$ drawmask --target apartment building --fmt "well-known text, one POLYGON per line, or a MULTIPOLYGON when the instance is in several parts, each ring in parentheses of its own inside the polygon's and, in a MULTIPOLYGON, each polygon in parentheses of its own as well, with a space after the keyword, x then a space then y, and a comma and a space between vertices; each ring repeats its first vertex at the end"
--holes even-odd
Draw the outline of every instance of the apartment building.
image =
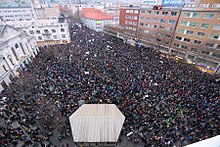
POLYGON ((140 8, 139 6, 134 6, 130 5, 130 6, 121 7, 120 9, 120 13, 119 15, 120 19, 119 21, 119 25, 124 27, 125 31, 129 36, 130 34, 130 38, 134 38, 137 37, 137 33, 139 20, 140 8))
POLYGON ((163 7, 164 8, 160 7, 147 6, 145 7, 141 7, 138 28, 138 37, 143 45, 150 46, 165 52, 169 52, 169 48, 171 43, 172 38, 174 34, 180 13, 180 9, 175 7, 167 7, 169 8, 163 7))
POLYGON ((1 4, 0 7, 0 17, 5 21, 29 21, 33 18, 36 18, 36 15, 33 8, 32 8, 31 4, 27 3, 23 3, 21 6, 21 4, 11 3, 4 3, 6 4, 1 4))
POLYGON ((213 3, 206 4, 208 1, 203 1, 206 3, 199 3, 196 8, 192 8, 186 7, 182 9, 180 16, 172 42, 170 50, 170 53, 187 59, 205 68, 214 72, 219 73, 220 63, 220 9, 220 4, 214 3, 219 1, 212 0, 213 3))

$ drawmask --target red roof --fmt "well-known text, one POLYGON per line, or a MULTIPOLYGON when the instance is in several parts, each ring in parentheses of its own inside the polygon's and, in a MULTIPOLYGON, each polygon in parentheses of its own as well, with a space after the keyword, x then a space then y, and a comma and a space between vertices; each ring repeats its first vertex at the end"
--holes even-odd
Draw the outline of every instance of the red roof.
POLYGON ((83 16, 83 17, 95 20, 109 20, 113 19, 113 16, 109 15, 105 13, 100 10, 98 10, 94 8, 83 8, 81 12, 83 16))

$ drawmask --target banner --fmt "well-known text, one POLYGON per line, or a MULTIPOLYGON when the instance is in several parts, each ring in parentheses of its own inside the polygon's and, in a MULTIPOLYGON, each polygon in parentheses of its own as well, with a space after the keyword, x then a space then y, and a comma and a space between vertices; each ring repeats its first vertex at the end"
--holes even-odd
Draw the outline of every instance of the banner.
POLYGON ((162 0, 162 6, 183 6, 185 4, 186 0, 162 0))

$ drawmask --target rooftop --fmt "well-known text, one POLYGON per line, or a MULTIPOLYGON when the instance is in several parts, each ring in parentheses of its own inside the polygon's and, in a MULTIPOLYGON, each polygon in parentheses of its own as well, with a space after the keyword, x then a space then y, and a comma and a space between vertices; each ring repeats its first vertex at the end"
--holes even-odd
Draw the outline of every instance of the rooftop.
POLYGON ((17 21, 13 22, 15 21, 10 21, 6 22, 7 24, 12 26, 16 28, 19 28, 28 27, 32 25, 39 26, 54 26, 59 24, 58 19, 51 20, 53 19, 48 20, 44 19, 46 20, 37 20, 33 19, 32 21, 17 21))
POLYGON ((103 12, 100 10, 98 10, 94 8, 83 8, 81 12, 84 17, 87 18, 95 20, 109 20, 113 19, 113 16, 112 15, 108 15, 108 14, 103 12))
POLYGON ((1 3, 0 6, 0 8, 31 8, 31 7, 30 3, 24 3, 20 4, 12 3, 1 3))

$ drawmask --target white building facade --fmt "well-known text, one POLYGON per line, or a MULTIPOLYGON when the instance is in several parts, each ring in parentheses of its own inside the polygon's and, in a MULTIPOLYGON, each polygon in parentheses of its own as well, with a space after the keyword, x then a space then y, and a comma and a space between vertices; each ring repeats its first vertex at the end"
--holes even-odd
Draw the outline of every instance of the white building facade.
POLYGON ((36 38, 37 44, 39 46, 51 45, 56 44, 66 44, 71 42, 70 34, 69 31, 69 27, 67 22, 61 22, 57 19, 58 20, 37 20, 27 21, 9 22, 4 22, 7 24, 20 29, 25 33, 36 38))
POLYGON ((19 76, 21 70, 37 55, 39 51, 35 38, 25 34, 8 25, 0 25, 0 91, 1 91, 6 88, 12 82, 14 78, 19 76))
POLYGON ((5 21, 29 21, 33 18, 36 18, 36 14, 33 8, 30 4, 25 4, 21 5, 10 3, 12 4, 1 4, 0 7, 0 17, 5 21))

